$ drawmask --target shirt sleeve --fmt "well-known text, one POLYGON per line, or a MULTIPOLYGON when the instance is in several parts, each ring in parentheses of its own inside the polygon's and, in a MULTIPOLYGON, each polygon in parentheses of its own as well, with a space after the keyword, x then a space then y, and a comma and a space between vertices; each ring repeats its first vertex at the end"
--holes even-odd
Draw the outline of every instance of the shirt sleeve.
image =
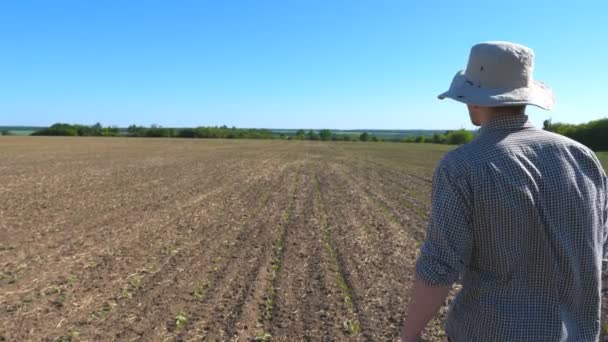
POLYGON ((473 249, 474 239, 471 227, 471 220, 470 191, 464 183, 464 180, 454 181, 446 168, 440 164, 435 171, 433 183, 431 213, 425 242, 422 246, 416 264, 416 274, 418 279, 431 286, 448 286, 458 280, 461 274, 469 263, 473 249))
POLYGON ((603 227, 603 235, 604 239, 603 244, 603 252, 602 269, 604 273, 608 273, 608 177, 604 174, 604 194, 603 227))

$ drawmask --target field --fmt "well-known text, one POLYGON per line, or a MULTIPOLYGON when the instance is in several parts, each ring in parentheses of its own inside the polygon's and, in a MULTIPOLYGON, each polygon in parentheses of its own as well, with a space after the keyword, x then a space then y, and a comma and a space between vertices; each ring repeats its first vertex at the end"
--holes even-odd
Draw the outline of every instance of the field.
MULTIPOLYGON (((229 141, 159 139, 2 137, 1 168, 0 241, 0 340, 76 339, 213 340, 271 336, 275 341, 309 338, 384 340, 397 337, 409 292, 413 262, 422 239, 429 208, 429 192, 433 166, 448 147, 428 145, 254 141, 229 141)), ((442 338, 437 323, 427 334, 442 338)))
POLYGON ((606 171, 607 169, 608 171, 608 152, 598 152, 597 155, 602 163, 606 171))
MULTIPOLYGON (((424 235, 429 209, 432 172, 436 163, 450 147, 441 144, 351 143, 296 141, 17 137, 1 137, 0 142, 1 201, 0 210, 0 341, 49 340, 173 340, 244 341, 250 339, 279 341, 320 340, 396 340, 409 296, 415 258, 424 235)), ((445 307, 424 334, 429 341, 444 341, 441 325, 445 307)))

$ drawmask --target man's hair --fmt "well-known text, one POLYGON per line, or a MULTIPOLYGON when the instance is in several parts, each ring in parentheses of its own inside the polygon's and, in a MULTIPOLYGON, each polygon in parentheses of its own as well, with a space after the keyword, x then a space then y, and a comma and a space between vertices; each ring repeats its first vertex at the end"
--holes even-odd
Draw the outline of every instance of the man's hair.
POLYGON ((504 114, 525 114, 526 106, 527 105, 514 105, 510 106, 507 106, 493 107, 495 113, 504 114))

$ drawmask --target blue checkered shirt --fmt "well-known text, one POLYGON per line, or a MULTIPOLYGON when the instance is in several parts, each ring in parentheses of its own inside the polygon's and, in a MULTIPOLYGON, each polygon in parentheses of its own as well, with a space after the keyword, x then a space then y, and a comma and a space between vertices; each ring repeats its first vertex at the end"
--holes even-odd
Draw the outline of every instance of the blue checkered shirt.
POLYGON ((417 277, 429 285, 449 285, 459 280, 463 287, 452 303, 445 324, 445 330, 452 341, 597 341, 600 333, 601 272, 608 227, 608 188, 606 174, 592 151, 580 144, 567 138, 533 127, 526 116, 521 115, 493 120, 482 126, 478 137, 470 143, 448 153, 436 168, 433 185, 431 215, 426 238, 416 264, 417 277))

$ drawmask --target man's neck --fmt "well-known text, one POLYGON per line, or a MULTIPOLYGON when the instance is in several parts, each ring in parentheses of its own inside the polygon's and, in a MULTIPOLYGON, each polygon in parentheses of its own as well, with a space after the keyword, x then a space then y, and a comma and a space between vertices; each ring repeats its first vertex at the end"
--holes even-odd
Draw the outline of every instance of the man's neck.
POLYGON ((480 126, 482 126, 486 123, 497 119, 500 119, 512 117, 517 117, 526 116, 525 112, 516 113, 500 112, 488 112, 483 116, 480 122, 480 126))

